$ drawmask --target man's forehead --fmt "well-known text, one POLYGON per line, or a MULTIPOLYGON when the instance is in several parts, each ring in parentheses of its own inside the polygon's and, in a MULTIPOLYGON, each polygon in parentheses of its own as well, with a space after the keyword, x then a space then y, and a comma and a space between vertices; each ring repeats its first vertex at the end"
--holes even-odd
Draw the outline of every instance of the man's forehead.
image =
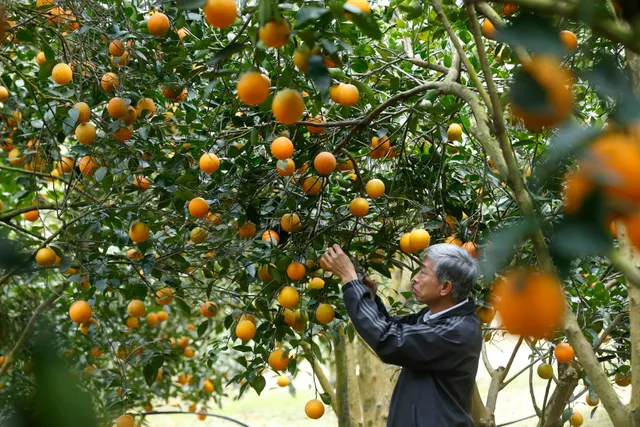
POLYGON ((425 257, 426 258, 423 258, 421 265, 421 269, 427 269, 432 270, 434 266, 434 261, 430 259, 425 257))

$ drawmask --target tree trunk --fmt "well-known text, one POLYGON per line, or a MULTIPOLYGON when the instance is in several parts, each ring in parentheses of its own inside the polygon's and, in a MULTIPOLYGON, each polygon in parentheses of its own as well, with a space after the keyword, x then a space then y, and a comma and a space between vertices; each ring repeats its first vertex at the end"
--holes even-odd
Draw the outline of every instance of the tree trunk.
POLYGON ((579 378, 579 371, 574 361, 573 363, 558 363, 558 383, 548 402, 548 404, 545 410, 544 423, 542 418, 539 420, 538 427, 560 427, 563 425, 562 420, 562 416, 565 407, 571 397, 573 391, 578 384, 579 378))
POLYGON ((336 365, 336 396, 338 411, 337 415, 338 417, 339 426, 343 426, 356 427, 361 425, 361 415, 360 400, 358 384, 355 375, 355 363, 353 355, 352 345, 344 332, 345 327, 342 324, 338 332, 338 336, 334 343, 335 348, 334 352, 336 365))

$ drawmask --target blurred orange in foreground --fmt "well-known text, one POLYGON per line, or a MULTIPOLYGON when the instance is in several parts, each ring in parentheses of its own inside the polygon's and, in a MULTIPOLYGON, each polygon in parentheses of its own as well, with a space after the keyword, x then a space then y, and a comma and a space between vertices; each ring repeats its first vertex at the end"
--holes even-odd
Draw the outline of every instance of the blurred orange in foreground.
POLYGON ((564 294, 559 279, 555 276, 532 270, 514 270, 494 283, 493 288, 493 304, 500 314, 506 328, 511 334, 520 335, 541 339, 549 336, 555 332, 561 324, 565 308, 564 294))

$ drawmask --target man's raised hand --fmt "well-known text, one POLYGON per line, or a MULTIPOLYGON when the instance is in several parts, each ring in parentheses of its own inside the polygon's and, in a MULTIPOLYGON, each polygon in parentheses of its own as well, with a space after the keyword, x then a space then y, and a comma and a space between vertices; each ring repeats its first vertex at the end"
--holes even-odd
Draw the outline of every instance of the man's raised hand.
POLYGON ((357 280, 357 276, 355 268, 349 257, 345 254, 339 245, 335 244, 328 248, 327 252, 323 255, 322 259, 332 272, 339 276, 344 284, 352 280, 357 280))

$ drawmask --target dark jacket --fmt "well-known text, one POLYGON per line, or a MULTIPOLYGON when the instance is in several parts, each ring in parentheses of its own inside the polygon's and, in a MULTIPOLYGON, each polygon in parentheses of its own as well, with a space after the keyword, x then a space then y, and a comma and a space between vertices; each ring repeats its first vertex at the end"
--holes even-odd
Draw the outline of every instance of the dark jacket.
POLYGON ((385 363, 401 366, 402 370, 392 396, 387 427, 465 427, 474 425, 471 415, 472 396, 482 342, 481 325, 475 310, 475 303, 470 298, 461 306, 432 319, 425 319, 428 308, 403 317, 390 316, 379 297, 372 299, 369 289, 361 281, 355 280, 343 285, 343 298, 350 318, 356 330, 385 363))

